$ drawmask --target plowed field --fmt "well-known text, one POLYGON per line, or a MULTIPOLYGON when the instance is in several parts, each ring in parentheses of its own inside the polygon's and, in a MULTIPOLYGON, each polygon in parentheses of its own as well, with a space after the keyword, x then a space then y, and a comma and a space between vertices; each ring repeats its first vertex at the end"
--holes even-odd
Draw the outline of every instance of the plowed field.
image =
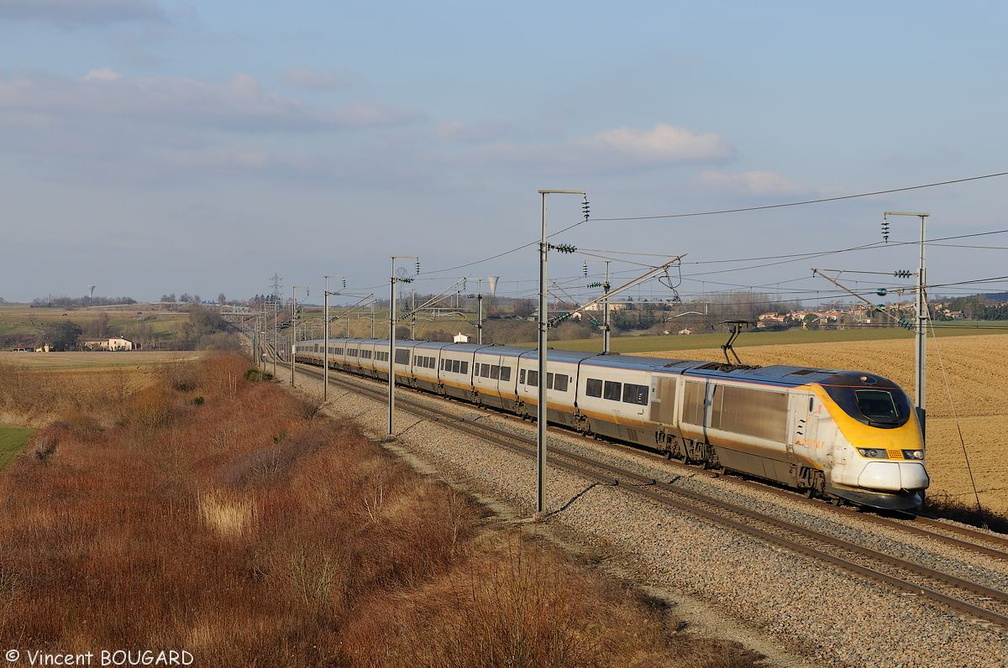
MULTIPOLYGON (((926 379, 927 431, 927 467, 933 481, 928 494, 946 494, 967 504, 974 499, 967 466, 967 455, 982 504, 998 513, 1008 513, 1008 369, 1005 365, 1005 356, 1008 351, 1008 334, 928 339, 926 379)), ((779 364, 868 371, 893 379, 913 397, 915 378, 914 341, 906 340, 757 346, 738 349, 743 363, 767 366, 779 364)), ((662 353, 649 353, 650 356, 724 361, 720 348, 662 353)))

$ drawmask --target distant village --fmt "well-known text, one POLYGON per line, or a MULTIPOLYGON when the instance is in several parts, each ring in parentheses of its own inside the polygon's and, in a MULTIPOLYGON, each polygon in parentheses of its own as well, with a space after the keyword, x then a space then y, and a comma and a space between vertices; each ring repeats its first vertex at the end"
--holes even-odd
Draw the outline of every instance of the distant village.
MULTIPOLYGON (((912 301, 873 306, 858 304, 842 308, 835 308, 811 310, 804 309, 781 313, 773 311, 759 314, 755 325, 757 329, 771 330, 798 327, 805 329, 842 329, 847 326, 855 327, 872 326, 878 327, 899 326, 916 316, 916 304, 912 301)), ((966 318, 964 310, 953 309, 951 302, 929 303, 931 319, 945 321, 962 320, 966 318)))

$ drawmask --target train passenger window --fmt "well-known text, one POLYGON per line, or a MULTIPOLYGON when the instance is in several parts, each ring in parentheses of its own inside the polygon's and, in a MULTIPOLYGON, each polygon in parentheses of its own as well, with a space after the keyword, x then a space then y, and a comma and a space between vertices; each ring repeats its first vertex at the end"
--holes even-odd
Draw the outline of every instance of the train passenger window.
POLYGON ((547 389, 553 389, 554 373, 550 372, 547 373, 547 378, 546 385, 547 389))
POLYGON ((605 381, 603 391, 603 398, 608 400, 619 401, 621 400, 622 388, 622 384, 619 382, 609 381, 605 381))
POLYGON ((647 405, 648 401, 649 387, 645 385, 626 383, 623 389, 623 402, 639 405, 647 405))
POLYGON ((490 378, 495 380, 500 378, 500 374, 501 368, 499 365, 491 365, 490 370, 490 378))
POLYGON ((538 387, 538 371, 529 370, 527 376, 527 385, 534 387, 538 387))
POLYGON ((506 382, 510 380, 510 374, 511 370, 510 367, 502 366, 500 369, 500 380, 506 382))
POLYGON ((485 363, 481 363, 479 367, 479 376, 486 378, 490 378, 490 365, 485 363))
POLYGON ((526 374, 526 370, 524 369, 520 369, 519 372, 519 377, 518 384, 523 385, 525 384, 526 374))
POLYGON ((556 374, 554 382, 554 389, 558 391, 565 392, 567 391, 569 383, 569 376, 565 374, 556 374))
POLYGON ((587 396, 592 397, 600 398, 602 395, 603 384, 601 380, 588 378, 586 382, 586 386, 585 391, 587 396))
POLYGON ((468 374, 469 363, 467 361, 463 361, 462 363, 461 361, 461 373, 464 374, 468 374))

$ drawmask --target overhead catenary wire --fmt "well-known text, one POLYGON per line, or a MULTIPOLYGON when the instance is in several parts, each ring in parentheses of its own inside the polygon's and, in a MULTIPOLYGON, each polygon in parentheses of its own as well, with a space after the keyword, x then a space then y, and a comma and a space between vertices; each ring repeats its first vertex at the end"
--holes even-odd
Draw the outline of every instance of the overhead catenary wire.
POLYGON ((593 221, 604 222, 629 221, 684 218, 752 212, 825 203, 897 193, 994 178, 1008 176, 1008 171, 994 173, 903 187, 815 199, 728 209, 701 211, 696 212, 639 216, 604 218, 594 217, 593 221))
MULTIPOLYGON (((601 222, 633 221, 665 219, 672 219, 752 212, 827 203, 944 186, 1008 176, 1008 171, 994 173, 895 188, 871 191, 831 197, 738 208, 642 216, 609 217, 605 218, 593 217, 592 221, 601 222)), ((437 274, 460 270, 500 258, 538 244, 540 240, 533 240, 517 247, 474 261, 450 267, 422 272, 429 274, 437 274)), ((585 218, 549 234, 546 238, 551 238, 586 223, 585 218)))
MULTIPOLYGON (((755 262, 759 264, 684 274, 684 280, 691 281, 703 280, 703 282, 735 289, 770 289, 779 284, 802 279, 787 279, 759 285, 736 283, 720 283, 710 280, 706 277, 765 268, 833 255, 884 248, 884 244, 878 242, 838 249, 745 258, 702 260, 683 263, 682 268, 755 262)), ((675 218, 722 213, 732 213, 811 204, 954 184, 1008 175, 1008 171, 997 173, 885 190, 821 199, 728 210, 709 211, 657 216, 657 218, 675 218)), ((579 252, 587 257, 610 260, 634 266, 654 266, 647 262, 637 262, 619 256, 652 257, 668 257, 664 255, 612 250, 587 249, 579 252)), ((435 275, 487 262, 536 245, 539 241, 531 241, 513 249, 457 266, 423 272, 419 279, 426 281, 436 280, 435 275)), ((926 242, 930 246, 952 245, 943 242, 988 236, 1008 233, 1008 228, 975 233, 949 236, 933 239, 926 242)), ((550 238, 585 223, 583 219, 551 234, 550 238)), ((978 284, 972 280, 951 284, 941 284, 933 287, 949 287, 978 284)), ((917 241, 889 242, 888 247, 903 245, 915 245, 917 241)), ((643 217, 623 218, 594 220, 635 220, 643 217)), ((995 282, 1003 279, 993 278, 984 281, 995 282)))

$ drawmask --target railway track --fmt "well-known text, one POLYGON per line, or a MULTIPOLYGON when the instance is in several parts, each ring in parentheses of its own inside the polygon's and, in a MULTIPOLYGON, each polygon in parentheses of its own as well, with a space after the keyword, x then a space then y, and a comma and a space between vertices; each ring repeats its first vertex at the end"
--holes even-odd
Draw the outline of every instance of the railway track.
MULTIPOLYGON (((845 505, 834 508, 839 513, 846 513, 857 517, 857 521, 888 530, 896 530, 909 534, 938 541, 954 549, 964 550, 977 553, 996 560, 1008 562, 1008 537, 990 533, 973 527, 945 522, 934 518, 904 514, 888 516, 862 512, 853 506, 845 505)), ((823 507, 824 501, 815 499, 807 499, 796 494, 792 491, 778 488, 759 482, 732 476, 740 486, 759 490, 808 508, 823 507)))
MULTIPOLYGON (((702 521, 737 532, 759 542, 777 547, 882 584, 906 595, 928 600, 940 608, 954 612, 983 625, 993 625, 1008 631, 1008 585, 999 582, 997 573, 973 573, 975 580, 951 572, 967 568, 940 568, 898 555, 907 550, 907 546, 891 536, 886 537, 895 544, 889 551, 804 525, 749 506, 738 505, 678 484, 681 476, 671 475, 669 481, 643 475, 593 457, 582 456, 556 443, 550 445, 550 465, 601 484, 618 486, 653 503, 691 515, 702 521)), ((859 514, 856 519, 890 532, 902 532, 938 543, 947 549, 972 551, 1001 560, 1006 560, 1003 539, 980 532, 948 528, 946 524, 929 520, 915 524, 867 514, 859 514), (948 535, 959 531, 959 537, 948 535)), ((424 419, 438 422, 452 429, 526 456, 535 454, 535 446, 527 438, 483 421, 463 420, 430 405, 431 395, 421 395, 428 401, 421 401, 408 396, 396 398, 399 407, 424 419)), ((373 382, 330 373, 330 382, 381 400, 387 398, 387 390, 373 382)), ((786 493, 790 501, 822 508, 823 504, 786 493)), ((298 371, 321 379, 322 371, 306 367, 298 371)), ((773 490, 784 496, 783 490, 773 490)))

